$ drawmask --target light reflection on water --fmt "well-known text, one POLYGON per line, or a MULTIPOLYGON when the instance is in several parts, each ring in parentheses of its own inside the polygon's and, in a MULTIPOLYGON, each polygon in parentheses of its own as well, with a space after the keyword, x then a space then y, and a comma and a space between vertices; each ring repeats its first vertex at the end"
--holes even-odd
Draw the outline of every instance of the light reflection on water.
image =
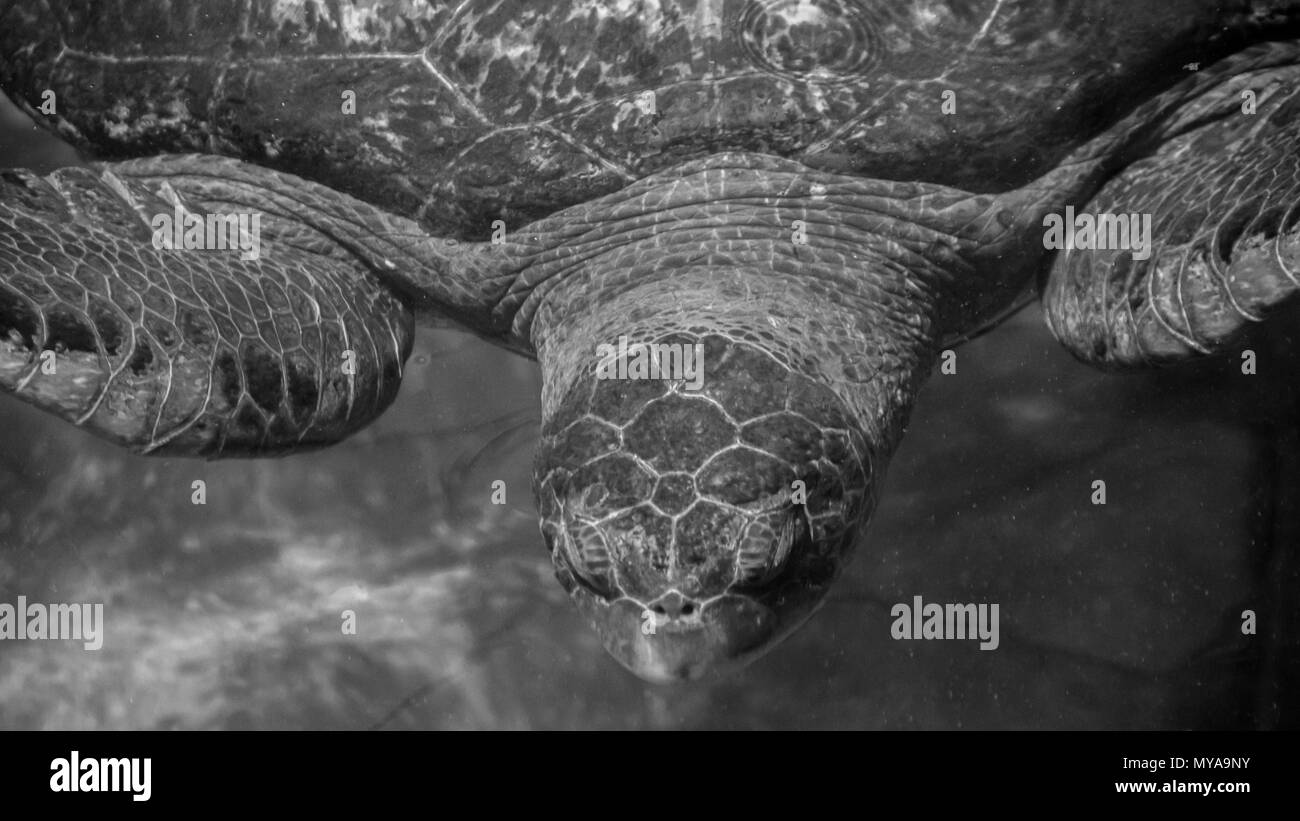
POLYGON ((397 403, 371 428, 333 449, 278 460, 215 462, 134 457, 14 401, 0 396, 0 601, 104 602, 107 634, 102 651, 86 652, 79 643, 6 641, 0 645, 0 728, 1096 727, 1213 726, 1278 720, 1255 662, 1262 643, 1240 636, 1235 614, 1264 600, 1259 564, 1272 497, 1270 446, 1229 364, 1215 363, 1187 375, 1106 376, 1076 364, 1050 339, 1035 308, 959 351, 959 374, 932 378, 892 467, 871 532, 821 614, 771 654, 734 678, 674 687, 644 685, 608 658, 555 583, 536 523, 528 481, 539 413, 537 366, 459 333, 422 331, 397 403), (1001 603, 1002 647, 984 654, 967 642, 892 642, 888 607, 918 594, 930 601, 1001 603), (1088 503, 1095 478, 1109 483, 1105 508, 1088 503), (489 504, 494 479, 506 481, 508 506, 489 504), (207 482, 207 506, 189 504, 194 479, 207 482), (343 610, 356 611, 358 635, 342 635, 343 610))

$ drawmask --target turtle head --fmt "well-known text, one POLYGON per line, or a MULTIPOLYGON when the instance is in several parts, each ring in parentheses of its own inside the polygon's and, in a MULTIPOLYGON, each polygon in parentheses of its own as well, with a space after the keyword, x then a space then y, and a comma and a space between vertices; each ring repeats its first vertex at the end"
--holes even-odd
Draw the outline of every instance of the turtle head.
POLYGON ((646 340, 623 338, 598 346, 594 363, 576 378, 544 425, 534 482, 545 534, 558 578, 616 659, 640 677, 654 681, 689 679, 739 666, 763 653, 801 624, 817 608, 845 558, 870 505, 871 457, 854 417, 836 394, 760 344, 717 334, 677 334, 646 340))
POLYGON ((689 679, 751 661, 801 625, 824 600, 871 513, 888 458, 901 437, 912 402, 937 356, 937 345, 963 306, 980 306, 986 280, 964 258, 949 225, 980 225, 988 204, 957 191, 828 175, 777 157, 725 154, 677 167, 530 227, 538 235, 522 246, 529 265, 511 299, 518 303, 514 323, 528 333, 542 368, 542 438, 534 473, 534 491, 557 576, 616 659, 644 679, 689 679))

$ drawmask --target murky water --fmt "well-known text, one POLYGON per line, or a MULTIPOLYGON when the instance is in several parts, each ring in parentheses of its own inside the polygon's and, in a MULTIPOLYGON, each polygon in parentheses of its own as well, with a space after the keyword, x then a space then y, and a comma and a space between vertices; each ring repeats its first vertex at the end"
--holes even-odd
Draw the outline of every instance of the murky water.
MULTIPOLYGON (((539 417, 537 366, 461 334, 422 331, 397 404, 372 427, 334 449, 277 460, 214 462, 134 457, 7 397, 0 397, 0 601, 104 602, 106 636, 98 652, 70 642, 0 642, 0 728, 868 728, 1209 727, 1295 725, 1295 596, 1296 484, 1274 452, 1296 442, 1275 420, 1295 411, 1278 370, 1295 366, 1262 347, 1263 375, 1244 378, 1231 360, 1175 373, 1114 377, 1078 365, 1051 340, 1035 307, 959 351, 957 374, 933 376, 891 469, 874 524, 825 607, 807 626, 745 672, 727 679, 666 687, 641 683, 607 657, 551 576, 529 490, 530 464, 539 417), (889 607, 916 595, 935 601, 1000 603, 1001 647, 984 653, 971 642, 894 641, 889 607), (488 503, 495 479, 506 481, 508 505, 488 503), (1243 636, 1240 614, 1258 612, 1260 632, 1243 636), (190 504, 195 479, 207 483, 207 505, 190 504), (1090 503, 1097 478, 1108 483, 1105 506, 1090 503), (343 611, 356 613, 356 636, 341 630, 343 611)), ((0 166, 52 164, 51 148, 10 124, 0 139, 0 166)))

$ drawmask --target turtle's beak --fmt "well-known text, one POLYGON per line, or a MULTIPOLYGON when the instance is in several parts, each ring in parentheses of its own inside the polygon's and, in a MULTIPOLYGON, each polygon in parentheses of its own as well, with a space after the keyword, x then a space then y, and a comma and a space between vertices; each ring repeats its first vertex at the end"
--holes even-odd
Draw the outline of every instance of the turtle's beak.
POLYGON ((664 683, 694 680, 712 674, 725 674, 745 665, 776 644, 785 631, 779 629, 780 620, 768 607, 748 597, 727 594, 691 610, 690 615, 657 613, 627 598, 608 603, 594 600, 580 601, 580 606, 592 622, 608 652, 629 670, 646 681, 664 683))

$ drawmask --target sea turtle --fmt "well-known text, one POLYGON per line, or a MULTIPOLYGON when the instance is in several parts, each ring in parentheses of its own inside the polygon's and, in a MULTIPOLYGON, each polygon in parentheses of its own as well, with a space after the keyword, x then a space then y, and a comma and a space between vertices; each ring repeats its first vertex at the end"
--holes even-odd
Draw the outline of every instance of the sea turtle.
POLYGON ((1223 351, 1300 287, 1300 2, 1175 0, 1135 7, 1120 0, 1033 2, 942 0, 620 0, 99 3, 66 1, 0 5, 0 88, 100 163, 52 172, 0 171, 0 387, 141 454, 261 456, 332 444, 373 420, 395 397, 417 320, 452 322, 541 363, 544 417, 533 490, 557 576, 619 662, 651 681, 690 678, 752 659, 803 623, 819 605, 864 528, 916 392, 942 353, 1040 293, 1052 331, 1078 358, 1108 368, 1160 365, 1223 351), (207 248, 218 232, 180 230, 222 214, 246 217, 238 248, 207 248))

